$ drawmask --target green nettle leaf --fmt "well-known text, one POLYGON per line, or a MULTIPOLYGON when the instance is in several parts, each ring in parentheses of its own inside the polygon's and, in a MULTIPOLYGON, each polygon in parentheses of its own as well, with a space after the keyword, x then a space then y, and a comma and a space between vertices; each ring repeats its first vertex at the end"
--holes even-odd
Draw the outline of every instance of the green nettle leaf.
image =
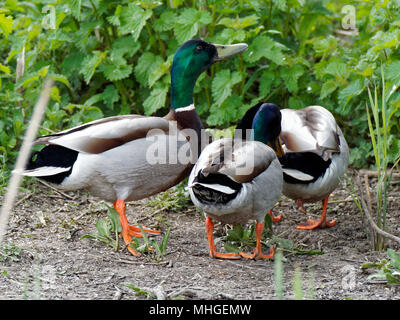
POLYGON ((107 55, 107 52, 93 51, 93 55, 88 57, 84 59, 82 63, 80 72, 84 77, 85 82, 88 84, 99 64, 104 60, 107 55))
POLYGON ((280 46, 276 45, 279 44, 271 38, 267 36, 257 36, 254 40, 244 55, 244 59, 249 62, 253 63, 259 60, 264 57, 272 61, 278 65, 282 65, 286 64, 285 57, 280 46))
POLYGON ((177 20, 177 15, 175 11, 164 11, 160 16, 154 23, 153 27, 156 32, 160 32, 167 31, 173 29, 175 25, 175 21, 177 20))
POLYGON ((210 114, 207 120, 207 124, 211 126, 215 126, 226 125, 224 124, 235 122, 238 117, 238 115, 243 107, 243 104, 240 97, 236 94, 232 94, 223 102, 221 106, 213 104, 210 109, 210 114))
POLYGON ((110 58, 113 59, 119 59, 123 57, 125 55, 129 58, 136 54, 136 53, 140 48, 140 43, 138 42, 133 41, 132 37, 128 36, 124 36, 126 37, 121 37, 117 39, 113 42, 112 47, 110 53, 110 58))
POLYGON ((147 86, 149 85, 150 81, 150 80, 153 81, 154 79, 150 79, 150 76, 155 69, 160 67, 163 63, 162 57, 158 56, 157 56, 150 52, 146 52, 139 58, 136 66, 134 70, 135 75, 137 79, 142 85, 147 86))
POLYGON ((115 87, 114 85, 107 85, 107 86, 102 94, 102 98, 103 98, 105 104, 112 107, 114 103, 116 103, 120 99, 118 91, 115 87))
POLYGON ((334 76, 339 79, 347 79, 350 73, 348 68, 346 64, 341 59, 337 57, 333 57, 329 62, 324 71, 325 73, 330 74, 334 76))
POLYGON ((137 41, 144 26, 145 26, 146 22, 152 15, 152 10, 145 10, 133 3, 129 3, 128 5, 121 10, 121 14, 120 18, 121 22, 120 31, 124 35, 131 33, 135 41, 137 41))
POLYGON ((212 82, 212 94, 215 105, 220 106, 225 100, 225 99, 231 95, 233 86, 238 83, 243 79, 238 71, 231 72, 229 69, 224 69, 217 72, 212 82))
POLYGON ((194 37, 197 33, 200 25, 207 24, 211 23, 212 19, 210 13, 206 11, 198 11, 193 8, 184 9, 178 18, 176 22, 177 22, 174 29, 174 33, 179 43, 182 43, 194 37))
POLYGON ((320 99, 323 99, 330 95, 331 93, 335 91, 338 85, 336 81, 332 80, 329 80, 323 83, 320 93, 320 99))
POLYGON ((144 101, 143 105, 145 112, 146 115, 150 115, 152 114, 159 109, 165 106, 165 102, 168 90, 168 86, 164 86, 166 87, 159 87, 152 90, 150 96, 144 101))
POLYGON ((62 74, 68 77, 75 73, 77 73, 80 71, 82 63, 85 58, 85 54, 81 52, 77 51, 69 54, 64 58, 61 64, 61 68, 62 74))
POLYGON ((300 65, 295 65, 289 68, 284 68, 280 73, 288 90, 293 93, 297 93, 298 89, 298 80, 300 76, 304 73, 304 68, 300 65))
POLYGON ((107 80, 114 81, 115 81, 127 78, 131 73, 132 71, 132 65, 122 64, 115 63, 117 64, 110 63, 112 64, 101 65, 99 69, 99 70, 103 72, 107 80))
POLYGON ((392 84, 399 85, 400 83, 400 62, 399 60, 395 60, 384 68, 384 74, 386 79, 387 79, 394 83, 392 84))
POLYGON ((362 92, 364 88, 364 84, 361 80, 357 79, 357 80, 351 82, 348 86, 341 89, 340 90, 338 96, 339 105, 344 109, 344 108, 353 97, 358 95, 362 92))
POLYGON ((273 2, 274 6, 278 8, 279 10, 284 11, 286 10, 287 6, 287 1, 285 0, 273 0, 273 2))
POLYGON ((257 23, 259 19, 259 17, 255 15, 251 15, 243 18, 237 18, 239 17, 233 18, 228 18, 226 17, 221 19, 218 23, 219 24, 229 28, 235 29, 235 31, 239 31, 240 29, 244 29, 257 23))
POLYGON ((259 84, 259 95, 263 97, 267 96, 268 95, 270 91, 271 85, 274 79, 274 73, 272 72, 267 71, 263 73, 264 74, 260 77, 259 84))
POLYGON ((79 21, 80 21, 81 13, 81 0, 67 0, 68 5, 71 11, 71 14, 79 21))
POLYGON ((0 30, 2 31, 6 38, 8 38, 8 35, 12 32, 13 24, 13 20, 12 16, 5 16, 5 14, 1 13, 0 14, 0 30))

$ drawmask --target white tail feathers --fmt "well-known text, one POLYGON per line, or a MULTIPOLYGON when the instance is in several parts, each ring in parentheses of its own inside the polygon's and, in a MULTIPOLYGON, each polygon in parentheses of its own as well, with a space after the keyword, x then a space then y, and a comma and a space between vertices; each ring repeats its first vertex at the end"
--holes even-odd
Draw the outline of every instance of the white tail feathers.
POLYGON ((55 175, 60 173, 69 171, 72 168, 70 167, 65 167, 67 168, 59 167, 46 166, 42 167, 29 170, 26 170, 22 172, 22 175, 27 176, 37 177, 46 176, 50 176, 55 175))
POLYGON ((222 185, 218 184, 208 184, 196 182, 189 186, 190 189, 196 185, 200 185, 205 187, 211 189, 227 194, 232 194, 236 192, 237 191, 227 186, 222 185))
POLYGON ((314 177, 312 176, 295 169, 292 169, 282 168, 282 171, 286 174, 298 180, 305 181, 310 181, 314 179, 314 177))

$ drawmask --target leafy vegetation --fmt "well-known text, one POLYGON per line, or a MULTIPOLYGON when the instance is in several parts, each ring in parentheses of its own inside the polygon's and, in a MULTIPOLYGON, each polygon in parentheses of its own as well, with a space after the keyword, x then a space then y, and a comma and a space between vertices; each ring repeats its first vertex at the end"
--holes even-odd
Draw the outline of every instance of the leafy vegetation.
MULTIPOLYGON (((386 223, 388 200, 388 192, 393 170, 400 161, 400 156, 395 162, 391 168, 389 168, 389 128, 388 126, 393 113, 388 114, 385 102, 389 100, 393 90, 386 95, 386 90, 385 79, 383 69, 382 72, 382 91, 380 97, 375 86, 374 95, 372 95, 370 90, 368 87, 369 101, 370 106, 366 105, 368 120, 368 125, 372 143, 375 161, 377 169, 377 174, 376 201, 377 207, 376 211, 377 227, 386 231, 386 223)), ((377 233, 376 238, 375 249, 382 250, 384 246, 384 237, 377 233)))
POLYGON ((376 279, 381 280, 390 284, 400 284, 400 254, 389 248, 387 250, 387 254, 389 258, 389 262, 386 258, 377 263, 371 262, 364 263, 362 266, 363 269, 373 268, 378 270, 378 272, 370 275, 368 278, 371 279, 376 279))
POLYGON ((388 87, 386 106, 388 114, 392 115, 388 124, 388 162, 393 163, 400 153, 399 139, 400 73, 399 39, 400 33, 400 4, 398 0, 350 1, 355 10, 354 30, 343 30, 341 21, 346 18, 341 9, 350 2, 341 0, 303 1, 291 0, 229 1, 213 0, 191 1, 177 0, 159 1, 145 0, 133 2, 127 0, 117 1, 86 0, 78 1, 35 0, 28 2, 13 0, 0 1, 0 164, 1 168, 0 183, 5 184, 19 148, 23 134, 44 79, 48 76, 57 82, 51 93, 51 100, 39 134, 46 134, 105 116, 131 113, 164 115, 169 107, 170 68, 175 51, 184 41, 196 37, 218 43, 247 42, 250 50, 237 58, 213 66, 209 73, 201 76, 195 88, 195 103, 205 126, 225 128, 236 123, 246 110, 257 102, 263 100, 277 103, 282 107, 299 108, 314 104, 322 104, 334 113, 352 148, 351 161, 353 166, 359 167, 373 164, 373 151, 370 143, 365 103, 368 98, 367 88, 371 83, 380 87, 380 71, 382 67, 388 87))
POLYGON ((104 243, 112 248, 116 251, 119 249, 119 234, 122 230, 122 227, 120 223, 120 218, 118 212, 113 208, 105 204, 107 211, 108 220, 99 219, 96 224, 97 234, 87 234, 82 236, 81 239, 90 238, 95 239, 99 241, 104 243))

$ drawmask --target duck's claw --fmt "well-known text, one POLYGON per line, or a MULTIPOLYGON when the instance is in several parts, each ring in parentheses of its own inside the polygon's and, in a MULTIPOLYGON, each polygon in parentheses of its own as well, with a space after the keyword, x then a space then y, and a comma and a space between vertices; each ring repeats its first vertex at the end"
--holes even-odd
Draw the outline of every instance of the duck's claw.
POLYGON ((268 211, 269 215, 270 215, 273 222, 280 222, 282 219, 282 215, 277 216, 273 214, 272 209, 268 211))
MULTIPOLYGON (((141 238, 142 237, 141 230, 138 225, 128 225, 128 231, 130 235, 141 238)), ((148 228, 143 225, 139 225, 142 227, 143 231, 147 233, 149 237, 150 236, 154 236, 162 234, 161 233, 160 231, 154 230, 148 228)))

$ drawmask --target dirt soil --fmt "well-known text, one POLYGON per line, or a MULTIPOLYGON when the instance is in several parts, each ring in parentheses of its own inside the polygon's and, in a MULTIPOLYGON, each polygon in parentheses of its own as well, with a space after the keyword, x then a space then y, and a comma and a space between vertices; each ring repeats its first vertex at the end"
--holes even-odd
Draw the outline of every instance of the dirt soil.
MULTIPOLYGON (((166 211, 149 206, 149 201, 154 205, 154 199, 132 202, 127 205, 128 220, 132 222, 136 220, 165 232, 170 226, 171 232, 166 254, 161 259, 155 260, 153 255, 145 255, 140 258, 133 257, 121 246, 118 252, 103 243, 92 239, 80 239, 83 235, 96 232, 96 221, 106 218, 106 210, 98 200, 83 192, 62 194, 40 183, 36 182, 29 185, 30 193, 21 192, 9 222, 7 235, 4 242, 10 249, 10 258, 0 262, 0 299, 146 299, 146 295, 139 295, 126 284, 157 295, 161 298, 200 299, 276 299, 274 280, 274 261, 234 260, 216 260, 209 257, 203 215, 192 206, 182 211, 166 211), (21 248, 19 254, 15 247, 21 248)), ((372 271, 361 270, 361 265, 368 261, 375 262, 387 257, 386 251, 378 252, 372 250, 368 235, 369 229, 359 210, 345 189, 340 186, 330 199, 327 218, 337 218, 337 225, 331 228, 308 231, 294 229, 297 225, 305 221, 306 216, 296 211, 291 200, 284 198, 274 210, 275 214, 283 214, 283 220, 273 225, 273 233, 281 238, 290 239, 296 248, 308 250, 323 250, 323 255, 302 255, 287 251, 283 253, 284 299, 294 299, 293 281, 296 268, 300 270, 305 298, 324 299, 376 299, 391 300, 400 299, 400 286, 391 286, 367 278, 372 271)), ((400 236, 400 184, 396 182, 390 192, 388 215, 389 232, 400 236)), ((318 219, 321 209, 321 203, 305 205, 309 215, 318 219)), ((215 237, 225 235, 227 227, 216 223, 215 237)), ((389 247, 399 251, 399 244, 389 242, 389 247)), ((374 179, 370 179, 371 191, 374 192, 374 179)))

